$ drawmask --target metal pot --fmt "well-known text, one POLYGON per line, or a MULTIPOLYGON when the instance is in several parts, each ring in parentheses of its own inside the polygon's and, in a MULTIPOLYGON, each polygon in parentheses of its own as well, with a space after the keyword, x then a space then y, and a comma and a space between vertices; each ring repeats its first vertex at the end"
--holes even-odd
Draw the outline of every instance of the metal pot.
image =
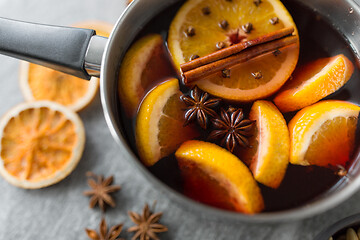
POLYGON ((325 229, 316 236, 314 240, 329 240, 331 236, 332 236, 341 231, 348 228, 353 227, 356 229, 359 227, 360 221, 360 214, 356 214, 351 216, 350 216, 343 219, 331 225, 325 229))
MULTIPOLYGON (((141 163, 130 147, 124 133, 124 127, 120 119, 119 102, 117 93, 118 69, 126 51, 137 34, 150 19, 169 6, 183 0, 136 0, 128 7, 118 20, 109 38, 103 38, 95 35, 93 30, 58 27, 27 23, 4 19, 0 19, 0 53, 37 63, 87 79, 91 76, 98 76, 101 71, 101 99, 106 120, 109 128, 115 140, 123 151, 128 152, 128 159, 148 180, 155 187, 160 190, 184 208, 193 212, 199 216, 221 220, 256 222, 293 220, 308 217, 322 212, 335 206, 349 197, 360 188, 360 149, 357 149, 355 164, 351 167, 347 179, 340 182, 329 191, 315 200, 300 207, 277 212, 272 212, 249 215, 226 211, 210 207, 191 200, 171 188, 151 174, 141 163)), ((355 55, 359 60, 360 42, 360 8, 353 0, 313 0, 301 2, 307 7, 325 18, 344 37, 351 47, 355 55)), ((300 0, 287 0, 291 1, 302 1, 300 0)))

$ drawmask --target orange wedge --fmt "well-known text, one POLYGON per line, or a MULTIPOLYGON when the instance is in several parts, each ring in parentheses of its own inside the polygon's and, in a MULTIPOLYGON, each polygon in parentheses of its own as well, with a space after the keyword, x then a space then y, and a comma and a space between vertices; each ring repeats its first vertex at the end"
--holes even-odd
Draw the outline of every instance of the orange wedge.
POLYGON ((282 112, 296 111, 312 104, 333 93, 343 86, 350 78, 354 70, 354 66, 350 60, 342 54, 329 58, 319 59, 298 68, 294 73, 293 78, 286 83, 281 91, 275 96, 274 101, 275 103, 282 112))
POLYGON ((264 204, 260 189, 257 184, 248 168, 234 155, 228 151, 214 144, 195 140, 191 140, 182 144, 175 154, 177 160, 185 182, 185 193, 196 200, 219 207, 249 214, 257 213, 263 210, 264 204))
POLYGON ((162 36, 158 34, 151 34, 142 38, 133 44, 126 54, 120 66, 118 89, 120 100, 128 116, 131 117, 135 114, 142 99, 148 91, 160 82, 173 75, 173 68, 171 65, 167 56, 163 41, 162 36))
POLYGON ((11 109, 4 115, 0 121, 0 173, 7 181, 16 186, 24 188, 42 188, 57 183, 71 173, 81 158, 84 147, 85 139, 85 131, 81 119, 73 112, 67 108, 54 102, 46 101, 35 101, 21 104, 11 109))
POLYGON ((178 79, 172 79, 159 85, 147 94, 140 107, 136 120, 136 126, 135 133, 137 149, 141 160, 147 166, 152 166, 160 159, 169 155, 174 152, 180 145, 184 141, 197 137, 199 134, 193 126, 189 125, 184 127, 184 114, 183 110, 187 107, 180 99, 181 93, 179 89, 178 79))
MULTIPOLYGON (((188 0, 180 9, 171 24, 168 39, 168 46, 175 65, 179 68, 181 63, 187 62, 196 55, 202 57, 218 50, 219 44, 226 47, 239 42, 252 39, 286 27, 294 27, 296 37, 298 32, 291 16, 279 0, 264 0, 257 4, 252 0, 234 0, 230 1, 206 0, 188 0), (252 30, 248 31, 246 26, 252 23, 252 30), (271 19, 277 19, 276 24, 271 24, 271 19)), ((298 60, 299 50, 299 41, 297 43, 280 49, 279 54, 269 53, 253 59, 237 66, 230 67, 230 78, 224 78, 221 72, 196 82, 201 89, 220 98, 238 102, 248 102, 269 96, 276 92, 286 81, 294 70, 298 60)))
MULTIPOLYGON (((24 96, 26 101, 43 100, 50 100, 66 106, 75 111, 79 111, 88 105, 92 101, 97 91, 99 83, 99 79, 94 77, 89 81, 85 80, 69 75, 38 65, 26 62, 21 62, 20 69, 20 73, 19 77, 21 90, 24 96)), ((105 36, 107 37, 110 33, 112 26, 106 23, 95 21, 90 21, 75 25, 75 27, 88 28, 95 29, 98 35, 105 36)))
POLYGON ((282 115, 276 107, 270 101, 258 100, 253 104, 248 119, 256 121, 256 133, 248 140, 252 148, 241 149, 240 158, 248 164, 256 180, 265 185, 274 188, 278 188, 284 178, 289 161, 290 142, 289 133, 286 122, 282 115))
POLYGON ((305 165, 316 165, 326 167, 330 165, 335 166, 340 165, 344 166, 350 160, 354 150, 356 128, 357 124, 360 107, 354 104, 343 101, 338 101, 330 100, 328 101, 322 101, 303 109, 297 113, 289 123, 290 139, 290 162, 294 164, 305 165))

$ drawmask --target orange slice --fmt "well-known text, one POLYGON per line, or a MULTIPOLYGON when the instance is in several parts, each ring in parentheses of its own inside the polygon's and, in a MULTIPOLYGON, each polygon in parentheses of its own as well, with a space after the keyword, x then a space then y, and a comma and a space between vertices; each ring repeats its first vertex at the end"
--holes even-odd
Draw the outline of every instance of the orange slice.
POLYGON ((234 155, 228 151, 214 144, 206 142, 194 140, 190 140, 182 144, 175 154, 178 163, 185 182, 185 193, 196 200, 223 208, 229 209, 249 214, 257 213, 263 210, 264 204, 260 189, 257 184, 248 168, 234 155))
MULTIPOLYGON (((99 84, 99 78, 92 77, 90 81, 88 81, 38 65, 26 62, 21 62, 19 78, 20 82, 20 87, 26 101, 43 100, 48 100, 56 102, 66 106, 75 111, 79 111, 88 105, 92 100, 97 92, 99 84)), ((90 21, 75 25, 75 27, 88 28, 96 29, 97 34, 105 37, 109 36, 112 26, 109 24, 101 22, 90 21)))
POLYGON ((21 104, 11 109, 4 115, 0 121, 0 173, 7 181, 16 186, 24 188, 42 188, 57 183, 71 173, 78 163, 82 155, 85 141, 85 131, 81 119, 73 112, 67 108, 54 102, 46 101, 35 101, 21 104))
POLYGON ((289 161, 290 142, 289 133, 285 119, 276 107, 270 101, 258 100, 253 104, 248 119, 256 121, 256 130, 254 135, 248 140, 252 148, 242 149, 240 155, 241 159, 250 165, 250 168, 256 180, 265 185, 274 188, 278 188, 284 178, 289 161))
MULTIPOLYGON (((295 35, 298 35, 296 27, 291 16, 287 10, 279 0, 262 0, 260 4, 255 4, 253 0, 234 0, 230 1, 208 0, 188 0, 180 9, 171 24, 169 32, 168 45, 173 59, 178 69, 180 64, 189 61, 191 57, 197 55, 201 57, 216 51, 218 43, 222 43, 226 46, 242 41, 250 40, 268 33, 287 27, 295 27, 295 35), (243 26, 249 23, 254 27, 249 33, 246 33, 243 26), (276 24, 271 24, 270 20, 275 18, 279 19, 276 24), (228 23, 228 27, 220 27, 224 20, 228 23), (203 12, 209 12, 207 15, 203 12)), ((240 102, 247 102, 262 98, 269 96, 278 90, 286 81, 294 70, 297 63, 299 52, 299 43, 280 49, 280 54, 275 54, 271 53, 255 58, 237 66, 230 68, 230 78, 224 78, 221 72, 196 82, 201 89, 211 94, 224 99, 240 102)))
POLYGON ((109 37, 110 34, 113 28, 113 25, 109 23, 97 20, 88 20, 86 21, 77 23, 73 25, 74 27, 83 28, 88 28, 93 29, 96 31, 96 35, 102 36, 105 37, 109 37))
POLYGON ((343 86, 350 78, 354 70, 354 66, 350 60, 342 54, 330 58, 318 59, 299 68, 294 72, 293 78, 286 83, 281 91, 275 96, 274 101, 275 103, 282 112, 296 111, 312 104, 333 93, 343 86))
POLYGON ((163 41, 162 36, 158 34, 151 34, 142 38, 133 44, 126 54, 120 68, 118 89, 120 100, 129 117, 133 116, 138 108, 139 104, 146 93, 148 91, 160 82, 173 75, 173 69, 167 56, 163 41))
POLYGON ((179 89, 178 79, 172 79, 159 85, 147 94, 140 107, 136 120, 136 126, 135 133, 137 149, 141 160, 147 166, 152 166, 160 159, 169 155, 174 152, 179 147, 181 143, 187 140, 192 139, 198 136, 198 132, 190 125, 184 127, 184 114, 183 110, 187 107, 180 99, 181 93, 179 89))
POLYGON ((290 148, 290 162, 294 164, 305 165, 332 166, 340 165, 344 166, 350 160, 354 150, 356 128, 357 124, 360 107, 351 103, 340 101, 328 100, 330 101, 322 101, 303 109, 297 113, 289 123, 290 139, 291 143, 290 148))

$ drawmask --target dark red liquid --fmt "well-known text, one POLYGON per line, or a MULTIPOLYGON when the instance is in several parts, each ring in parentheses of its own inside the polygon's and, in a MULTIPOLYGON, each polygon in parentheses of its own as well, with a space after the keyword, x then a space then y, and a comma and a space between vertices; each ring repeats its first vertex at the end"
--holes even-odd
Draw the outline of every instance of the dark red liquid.
MULTIPOLYGON (((335 174, 332 169, 313 166, 308 167, 293 165, 289 164, 284 180, 278 189, 272 189, 261 184, 259 184, 265 203, 265 211, 276 211, 283 210, 306 204, 326 192, 336 184, 341 178, 335 174)), ((356 65, 357 62, 350 48, 342 37, 326 22, 322 18, 293 0, 282 1, 292 15, 299 31, 300 37, 300 56, 298 66, 320 58, 333 56, 341 53, 346 56, 356 65)), ((184 183, 181 176, 177 162, 174 155, 170 155, 157 163, 149 169, 154 175, 166 184, 178 191, 184 194, 184 183)), ((170 23, 183 1, 170 8, 162 12, 147 24, 139 34, 137 39, 149 33, 160 33, 166 41, 168 31, 170 23)), ((360 89, 359 70, 357 66, 351 78, 345 86, 333 94, 325 99, 345 100, 360 105, 360 94, 357 93, 360 89)), ((128 119, 122 110, 121 116, 126 134, 130 145, 136 154, 136 148, 134 138, 134 119, 128 119)), ((187 193, 191 198, 205 202, 199 193, 187 193)), ((216 199, 209 196, 207 203, 218 207, 216 199)), ((288 121, 293 117, 295 113, 287 113, 284 117, 288 121)), ((240 106, 245 109, 245 113, 247 114, 252 104, 240 106)), ((183 92, 188 90, 182 86, 183 92)))

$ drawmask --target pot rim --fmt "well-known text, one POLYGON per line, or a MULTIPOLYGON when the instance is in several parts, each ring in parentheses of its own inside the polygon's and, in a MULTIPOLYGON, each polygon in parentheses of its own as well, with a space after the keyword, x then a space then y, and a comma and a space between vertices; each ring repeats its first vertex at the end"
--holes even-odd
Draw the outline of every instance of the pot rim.
MULTIPOLYGON (((128 145, 125 138, 117 127, 117 122, 113 112, 111 102, 115 99, 111 99, 109 91, 115 89, 108 86, 114 86, 113 82, 114 78, 106 70, 107 65, 111 64, 110 55, 110 49, 118 44, 114 40, 114 36, 120 31, 124 20, 135 14, 134 11, 139 8, 142 3, 147 1, 136 0, 132 2, 125 10, 118 19, 110 35, 103 55, 101 68, 100 87, 100 95, 105 119, 112 136, 120 147, 120 151, 125 152, 130 159, 131 165, 141 172, 150 183, 163 193, 173 200, 184 209, 190 212, 196 213, 197 216, 220 220, 241 221, 254 223, 267 222, 277 222, 297 220, 306 218, 323 212, 339 204, 348 198, 358 190, 360 186, 360 176, 355 177, 351 183, 344 187, 339 192, 335 192, 322 199, 316 200, 302 206, 286 210, 274 212, 267 212, 249 215, 229 211, 216 208, 197 202, 174 190, 151 174, 143 164, 139 161, 137 157, 128 145)), ((345 0, 351 7, 360 14, 360 8, 353 0, 345 0)), ((170 0, 162 5, 161 10, 180 0, 170 0)), ((356 158, 360 160, 360 150, 356 158)), ((157 15, 154 12, 152 16, 157 15)))

